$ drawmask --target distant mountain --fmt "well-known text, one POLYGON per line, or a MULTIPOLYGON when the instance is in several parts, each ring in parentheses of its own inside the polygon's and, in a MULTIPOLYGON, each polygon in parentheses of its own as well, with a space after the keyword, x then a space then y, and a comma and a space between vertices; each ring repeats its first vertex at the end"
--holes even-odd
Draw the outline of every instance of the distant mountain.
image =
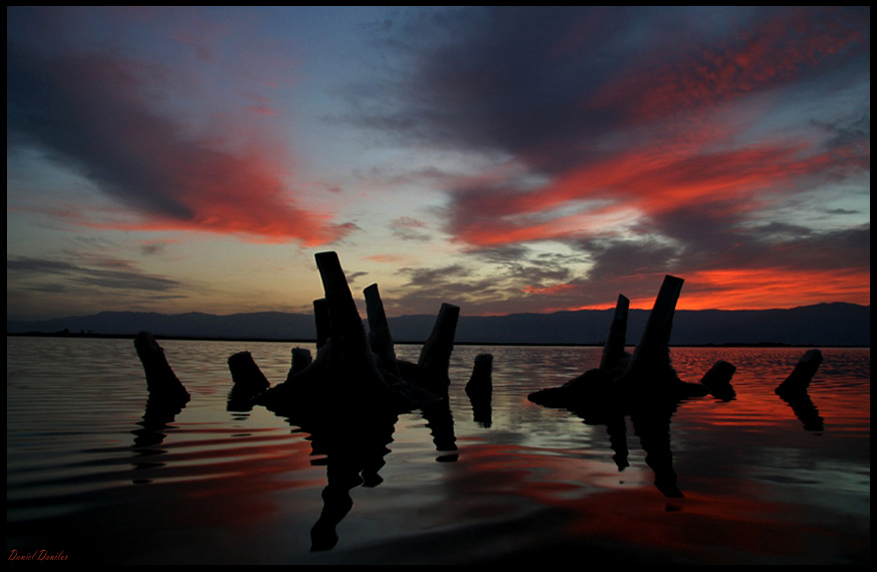
MULTIPOLYGON (((787 309, 740 311, 705 310, 701 311, 676 311, 671 342, 675 345, 733 344, 753 344, 772 343, 815 346, 870 346, 870 307, 843 303, 831 303, 787 309)), ((30 322, 7 321, 7 333, 58 332, 133 335, 140 330, 148 330, 159 336, 205 338, 313 340, 316 336, 312 315, 266 312, 221 316, 199 313, 170 315, 138 312, 103 312, 96 315, 30 322)), ((583 310, 581 311, 482 317, 461 317, 456 338, 458 342, 522 344, 595 344, 604 341, 613 310, 583 310)), ((400 342, 423 342, 430 333, 435 315, 408 315, 388 319, 393 337, 400 342)), ((630 310, 628 343, 635 344, 642 332, 648 315, 647 310, 630 310)))

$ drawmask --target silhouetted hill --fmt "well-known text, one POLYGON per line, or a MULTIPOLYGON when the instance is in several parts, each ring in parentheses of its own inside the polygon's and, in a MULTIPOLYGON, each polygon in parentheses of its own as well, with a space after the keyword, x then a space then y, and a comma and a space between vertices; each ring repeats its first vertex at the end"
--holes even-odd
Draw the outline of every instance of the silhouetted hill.
MULTIPOLYGON (((706 310, 702 311, 677 310, 671 342, 675 345, 778 343, 796 345, 828 346, 837 345, 870 347, 870 307, 843 303, 831 303, 788 309, 739 311, 706 310)), ((67 330, 71 333, 88 332, 113 335, 133 335, 140 330, 148 330, 159 336, 210 338, 310 340, 316 338, 312 315, 266 312, 221 316, 199 313, 171 315, 135 312, 103 312, 96 315, 31 322, 7 321, 7 333, 43 332, 52 333, 67 330)), ((524 344, 594 344, 603 342, 613 310, 584 310, 546 314, 513 314, 505 316, 475 317, 461 316, 457 334, 457 342, 524 344)), ((396 341, 423 342, 432 328, 435 315, 408 315, 388 319, 396 341)), ((647 310, 630 310, 628 342, 635 345, 649 315, 647 310)))

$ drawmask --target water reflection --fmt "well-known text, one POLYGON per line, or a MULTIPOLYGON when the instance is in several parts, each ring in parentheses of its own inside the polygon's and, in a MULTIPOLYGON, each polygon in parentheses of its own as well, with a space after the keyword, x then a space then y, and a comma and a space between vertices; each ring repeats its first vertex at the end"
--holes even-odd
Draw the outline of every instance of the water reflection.
POLYGON ((802 421, 805 430, 812 431, 824 431, 824 420, 819 414, 818 410, 810 398, 809 394, 806 390, 802 392, 780 394, 779 397, 791 407, 795 415, 802 421))
MULTIPOLYGON (((625 561, 724 563, 868 563, 870 532, 870 350, 825 350, 825 362, 809 392, 827 426, 817 439, 773 391, 793 367, 802 350, 672 348, 672 359, 681 378, 693 379, 720 358, 735 364, 736 399, 726 403, 712 399, 687 401, 670 413, 672 465, 686 498, 673 501, 680 512, 666 513, 666 500, 656 488, 643 441, 627 450, 626 433, 637 434, 639 421, 626 428, 627 416, 600 419, 530 404, 525 397, 535 384, 552 387, 599 363, 599 348, 457 347, 452 358, 449 402, 457 462, 437 464, 435 436, 420 413, 401 415, 381 427, 307 440, 299 427, 259 407, 244 415, 226 412, 229 377, 225 359, 243 348, 251 350, 269 379, 284 379, 289 369, 289 344, 176 341, 164 343, 169 359, 193 398, 161 432, 162 465, 149 472, 150 487, 132 487, 132 429, 144 418, 145 384, 128 340, 7 340, 7 542, 21 549, 45 546, 97 563, 331 563, 519 561, 558 548, 558 554, 612 554, 625 561), (471 402, 463 387, 475 356, 487 350, 495 355, 490 427, 473 419, 471 402), (357 449, 329 457, 335 441, 355 441, 359 432, 374 434, 357 449), (333 528, 338 539, 333 550, 310 550, 332 543, 312 536, 333 528), (343 511, 348 498, 357 507, 343 511), (322 499, 325 490, 337 503, 322 499)), ((419 347, 396 346, 402 359, 416 358, 419 347)))
MULTIPOLYGON (((142 428, 132 431, 134 436, 133 448, 137 455, 148 456, 153 456, 164 452, 160 447, 167 435, 168 430, 178 414, 184 409, 188 399, 169 399, 156 397, 151 395, 147 400, 142 420, 137 423, 142 428)), ((149 468, 162 465, 154 461, 147 463, 138 462, 134 464, 136 468, 149 468)))

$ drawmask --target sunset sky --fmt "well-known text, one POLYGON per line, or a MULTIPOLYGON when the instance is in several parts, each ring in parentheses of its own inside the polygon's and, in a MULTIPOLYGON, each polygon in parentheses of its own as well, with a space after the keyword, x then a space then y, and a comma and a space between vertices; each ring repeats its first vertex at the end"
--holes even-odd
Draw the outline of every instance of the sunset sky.
POLYGON ((7 8, 7 318, 63 317, 107 310, 230 313, 268 310, 307 312, 322 293, 312 254, 337 250, 355 294, 377 281, 389 314, 435 313, 443 300, 460 305, 465 316, 610 307, 620 292, 631 298, 633 307, 649 308, 665 273, 686 279, 679 308, 766 309, 835 301, 870 305, 870 8, 432 8, 7 8))

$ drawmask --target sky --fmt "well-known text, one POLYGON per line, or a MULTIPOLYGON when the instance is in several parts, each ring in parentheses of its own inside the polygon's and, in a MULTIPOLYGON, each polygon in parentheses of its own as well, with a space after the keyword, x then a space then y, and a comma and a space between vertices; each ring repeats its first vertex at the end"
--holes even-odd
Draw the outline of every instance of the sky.
POLYGON ((378 282, 388 315, 435 313, 442 302, 458 304, 466 316, 613 307, 619 292, 629 297, 633 308, 650 308, 665 273, 685 278, 679 309, 768 309, 837 301, 870 305, 870 8, 371 8, 7 8, 7 318, 32 319, 85 315, 101 311, 205 312, 219 314, 261 311, 309 312, 322 291, 313 254, 337 251, 357 299, 367 285, 378 282))

